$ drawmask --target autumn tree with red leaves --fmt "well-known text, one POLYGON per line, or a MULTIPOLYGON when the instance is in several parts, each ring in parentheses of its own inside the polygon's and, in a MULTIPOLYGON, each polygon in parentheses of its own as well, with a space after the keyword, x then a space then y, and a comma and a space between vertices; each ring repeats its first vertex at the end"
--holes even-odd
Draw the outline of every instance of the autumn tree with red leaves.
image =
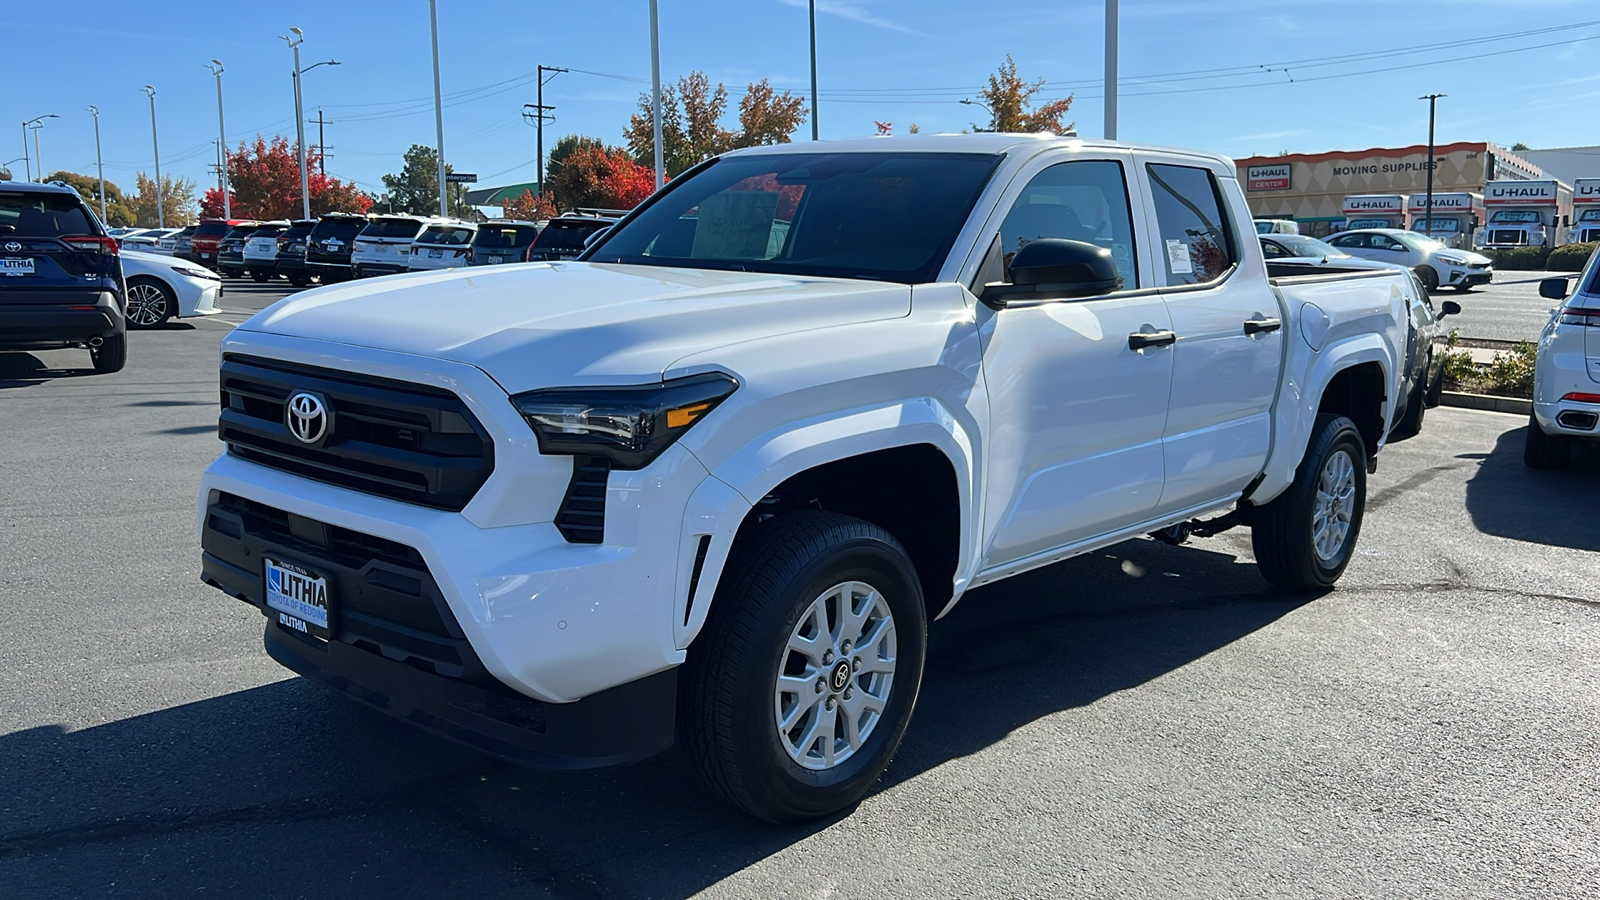
POLYGON ((650 196, 654 189, 654 174, 652 169, 639 165, 623 149, 587 147, 575 151, 567 158, 550 184, 556 198, 564 208, 631 209, 650 196))
MULTIPOLYGON (((234 218, 269 220, 298 218, 302 211, 299 168, 296 150, 284 136, 276 136, 269 142, 259 135, 252 146, 242 142, 237 151, 228 153, 229 178, 232 189, 231 205, 234 218)), ((308 188, 312 215, 316 216, 329 212, 365 213, 372 204, 371 198, 350 183, 320 173, 321 149, 310 146, 307 151, 308 188)), ((201 216, 221 217, 223 213, 222 194, 217 188, 207 190, 201 204, 201 216)))
POLYGON ((502 205, 504 217, 521 221, 542 221, 556 216, 558 212, 552 195, 548 192, 536 196, 529 190, 525 190, 520 196, 506 201, 502 205))
POLYGON ((1009 53, 995 74, 989 75, 989 85, 980 92, 984 104, 991 113, 991 121, 988 127, 973 126, 975 131, 1030 133, 1043 131, 1058 134, 1074 130, 1074 124, 1063 125, 1062 118, 1069 110, 1073 100, 1072 95, 1046 102, 1036 110, 1031 108, 1033 97, 1044 88, 1045 80, 1025 81, 1019 75, 1013 59, 1009 53))

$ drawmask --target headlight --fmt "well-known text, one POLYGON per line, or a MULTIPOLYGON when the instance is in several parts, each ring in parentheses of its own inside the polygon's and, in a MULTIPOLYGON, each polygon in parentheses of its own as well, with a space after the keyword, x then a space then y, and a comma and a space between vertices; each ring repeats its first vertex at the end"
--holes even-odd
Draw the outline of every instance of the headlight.
POLYGON ((537 390, 512 396, 512 403, 536 434, 541 452, 548 455, 596 455, 608 458, 616 469, 635 470, 646 466, 739 387, 737 380, 728 374, 713 372, 650 385, 560 388, 537 390))
POLYGON ((1445 255, 1436 255, 1435 258, 1437 261, 1451 265, 1459 266, 1463 266, 1467 264, 1467 260, 1460 257, 1445 255))
POLYGON ((173 271, 189 277, 211 280, 220 280, 221 277, 210 271, 188 267, 174 266, 173 271))

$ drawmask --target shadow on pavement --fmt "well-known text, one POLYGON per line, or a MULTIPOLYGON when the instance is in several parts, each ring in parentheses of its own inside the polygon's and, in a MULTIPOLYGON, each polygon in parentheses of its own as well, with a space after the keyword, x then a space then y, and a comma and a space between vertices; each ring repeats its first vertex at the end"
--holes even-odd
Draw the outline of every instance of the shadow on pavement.
POLYGON ((1483 533, 1522 541, 1600 552, 1600 479, 1600 444, 1579 441, 1573 449, 1569 471, 1544 471, 1527 468, 1522 460, 1527 427, 1504 432, 1466 486, 1466 508, 1476 528, 1483 533))
POLYGON ((43 361, 29 352, 0 351, 0 389, 36 386, 50 380, 71 377, 87 376, 96 374, 90 362, 88 350, 82 352, 84 366, 80 369, 54 369, 47 367, 43 361))
MULTIPOLYGON (((675 750, 634 766, 587 772, 548 772, 507 766, 416 732, 307 682, 292 679, 74 732, 49 726, 0 738, 0 894, 32 897, 101 895, 115 882, 118 896, 369 896, 461 894, 475 896, 689 896, 831 825, 826 821, 799 828, 768 827, 725 809, 695 788, 686 764, 675 750)), ((926 679, 912 727, 878 791, 890 791, 945 763, 981 751, 1019 728, 1158 677, 1276 621, 1305 601, 1269 589, 1250 564, 1210 549, 1134 541, 972 592, 932 630, 926 679)))

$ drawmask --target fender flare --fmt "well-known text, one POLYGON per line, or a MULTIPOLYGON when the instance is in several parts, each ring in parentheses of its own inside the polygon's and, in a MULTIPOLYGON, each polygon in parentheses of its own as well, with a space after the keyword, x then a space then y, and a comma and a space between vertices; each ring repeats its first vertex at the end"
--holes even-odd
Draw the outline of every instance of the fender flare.
POLYGON ((1398 369, 1393 355, 1379 334, 1361 334, 1330 344, 1318 353, 1302 384, 1291 379, 1285 386, 1278 409, 1273 442, 1274 449, 1259 484, 1247 498, 1259 505, 1273 499, 1291 484, 1308 445, 1313 425, 1324 394, 1332 380, 1341 372, 1360 364, 1377 363, 1383 372, 1386 395, 1382 402, 1382 421, 1389 422, 1398 391, 1395 380, 1398 369))
POLYGON ((793 476, 821 465, 877 451, 926 444, 940 451, 950 462, 955 473, 961 510, 959 553, 951 606, 972 577, 977 543, 976 447, 969 432, 937 399, 924 397, 786 424, 762 434, 711 469, 711 474, 692 495, 685 510, 680 538, 678 579, 673 625, 676 647, 686 649, 703 627, 731 548, 748 513, 762 498, 793 476), (710 538, 697 579, 694 570, 702 537, 710 538))

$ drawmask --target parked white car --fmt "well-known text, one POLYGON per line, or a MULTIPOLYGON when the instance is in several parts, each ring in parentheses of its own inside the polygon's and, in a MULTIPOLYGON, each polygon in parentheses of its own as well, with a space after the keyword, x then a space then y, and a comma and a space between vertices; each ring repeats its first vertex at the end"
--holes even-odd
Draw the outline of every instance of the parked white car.
POLYGON ((219 304, 223 289, 220 277, 215 273, 197 264, 163 255, 124 249, 120 255, 123 273, 127 289, 127 326, 133 329, 158 327, 170 319, 213 315, 222 311, 219 304))
POLYGON ((1356 257, 1324 241, 1307 236, 1276 233, 1258 235, 1265 259, 1270 263, 1297 264, 1311 266, 1324 266, 1337 269, 1408 269, 1401 263, 1375 261, 1356 257))
POLYGON ((290 228, 291 223, 284 219, 263 223, 252 232, 242 248, 242 258, 246 274, 254 281, 260 283, 266 282, 277 273, 278 237, 290 228))
POLYGON ((1413 231, 1388 228, 1349 230, 1329 237, 1327 243, 1354 256, 1377 261, 1397 263, 1412 268, 1430 291, 1446 285, 1464 292, 1474 286, 1491 283, 1493 275, 1492 259, 1476 252, 1450 248, 1442 242, 1413 231))
POLYGON ((805 821, 848 807, 876 784, 907 729, 923 671, 927 627, 973 588, 1155 531, 1175 541, 1248 523, 1260 573, 1287 591, 1325 593, 1356 556, 1367 481, 1403 395, 1408 311, 1422 290, 1407 272, 1373 271, 1269 278, 1233 161, 1220 156, 1042 135, 968 134, 776 145, 730 152, 669 183, 573 261, 480 268, 320 287, 277 302, 228 334, 221 346, 219 435, 227 450, 202 476, 198 507, 203 580, 266 614, 266 652, 286 666, 415 724, 526 763, 583 768, 640 759, 681 741, 692 769, 724 800, 764 820, 805 821))
POLYGON ((134 231, 117 239, 120 247, 150 253, 158 253, 160 242, 181 230, 176 228, 170 229, 153 228, 134 231))
POLYGON ((449 223, 454 220, 432 217, 401 215, 373 216, 354 239, 351 256, 352 273, 356 279, 399 273, 408 271, 412 244, 431 225, 449 223))
POLYGON ((1527 466, 1542 469, 1563 469, 1568 466, 1573 442, 1600 439, 1600 306, 1600 253, 1592 254, 1583 272, 1574 283, 1560 276, 1540 282, 1540 296, 1561 302, 1542 332, 1537 351, 1533 404, 1523 457, 1527 466))
POLYGON ((477 229, 476 223, 464 222, 439 222, 427 226, 412 244, 407 261, 407 270, 414 271, 461 267, 467 265, 472 242, 477 229))

